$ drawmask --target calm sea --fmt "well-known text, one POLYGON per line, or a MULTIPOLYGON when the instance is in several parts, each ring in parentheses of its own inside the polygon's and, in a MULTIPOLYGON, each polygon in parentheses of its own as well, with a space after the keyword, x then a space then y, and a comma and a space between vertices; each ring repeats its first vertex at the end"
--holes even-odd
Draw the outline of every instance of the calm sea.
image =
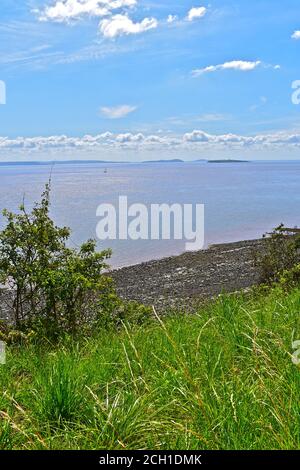
MULTIPOLYGON (((142 203, 148 205, 152 203, 201 203, 205 204, 205 244, 234 241, 259 237, 282 222, 291 226, 300 225, 300 162, 207 163, 196 163, 110 164, 58 164, 52 170, 52 214, 57 224, 70 226, 72 230, 72 244, 76 246, 88 238, 95 238, 97 221, 96 210, 100 203, 112 203, 117 205, 119 195, 128 195, 128 203, 142 203)), ((51 166, 8 166, 0 166, 0 208, 17 209, 23 198, 29 207, 38 199, 50 174, 51 166)), ((117 241, 99 242, 99 248, 111 247, 113 251, 111 265, 117 267, 181 253, 185 250, 185 241, 117 241)), ((1 215, 0 224, 3 228, 4 221, 1 215)))

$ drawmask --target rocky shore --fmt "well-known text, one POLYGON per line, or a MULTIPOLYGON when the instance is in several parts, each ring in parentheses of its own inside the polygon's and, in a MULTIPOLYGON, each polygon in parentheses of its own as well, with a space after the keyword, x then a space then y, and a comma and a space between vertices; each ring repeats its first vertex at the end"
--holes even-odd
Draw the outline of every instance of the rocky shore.
POLYGON ((256 284, 260 278, 254 266, 254 253, 263 249, 263 240, 255 240, 215 245, 206 250, 195 252, 188 252, 181 255, 148 262, 112 271, 111 275, 115 281, 118 294, 125 299, 138 301, 147 305, 154 305, 161 308, 187 306, 213 297, 223 292, 232 292, 248 288, 256 284))

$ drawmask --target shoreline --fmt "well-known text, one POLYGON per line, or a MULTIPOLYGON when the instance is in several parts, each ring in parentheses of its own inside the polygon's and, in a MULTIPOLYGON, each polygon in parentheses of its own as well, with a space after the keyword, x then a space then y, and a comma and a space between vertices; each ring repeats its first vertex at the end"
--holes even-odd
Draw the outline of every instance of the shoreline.
MULTIPOLYGON (((245 290, 259 283, 259 275, 254 266, 254 253, 263 249, 263 239, 249 240, 212 245, 207 249, 193 252, 189 252, 116 269, 109 270, 106 274, 111 277, 115 283, 117 293, 123 300, 135 301, 150 306, 154 306, 160 311, 175 309, 179 311, 190 312, 202 303, 217 296, 223 292, 227 293, 245 290)), ((8 290, 0 286, 0 320, 10 321, 10 313, 6 304, 11 295, 8 290)))
POLYGON ((212 298, 223 292, 233 292, 249 288, 259 282, 259 275, 254 266, 254 252, 263 249, 263 238, 212 245, 207 249, 194 252, 186 252, 182 254, 111 270, 108 273, 115 282, 117 292, 120 297, 126 300, 131 300, 161 308, 186 307, 212 298))

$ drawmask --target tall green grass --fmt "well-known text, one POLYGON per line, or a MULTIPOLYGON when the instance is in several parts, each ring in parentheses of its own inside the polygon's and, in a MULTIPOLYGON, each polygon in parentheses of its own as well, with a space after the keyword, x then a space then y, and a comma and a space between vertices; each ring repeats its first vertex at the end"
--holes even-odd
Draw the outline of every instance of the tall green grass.
POLYGON ((300 288, 287 293, 277 287, 263 295, 223 295, 215 302, 201 309, 194 315, 175 314, 163 320, 158 313, 152 324, 142 327, 125 327, 119 332, 99 331, 94 337, 52 347, 48 343, 8 348, 7 366, 0 366, 0 449, 256 449, 300 449, 300 369, 292 361, 292 341, 300 339, 300 288))

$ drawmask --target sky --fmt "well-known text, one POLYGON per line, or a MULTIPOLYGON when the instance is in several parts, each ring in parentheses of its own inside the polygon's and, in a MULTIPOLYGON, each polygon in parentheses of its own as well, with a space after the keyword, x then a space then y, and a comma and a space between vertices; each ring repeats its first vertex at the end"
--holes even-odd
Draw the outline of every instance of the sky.
POLYGON ((300 155, 300 9, 299 0, 212 0, 208 2, 199 0, 67 0, 1 0, 0 23, 0 161, 91 159, 122 161, 136 161, 179 158, 186 160, 225 158, 258 159, 297 159, 300 155))

